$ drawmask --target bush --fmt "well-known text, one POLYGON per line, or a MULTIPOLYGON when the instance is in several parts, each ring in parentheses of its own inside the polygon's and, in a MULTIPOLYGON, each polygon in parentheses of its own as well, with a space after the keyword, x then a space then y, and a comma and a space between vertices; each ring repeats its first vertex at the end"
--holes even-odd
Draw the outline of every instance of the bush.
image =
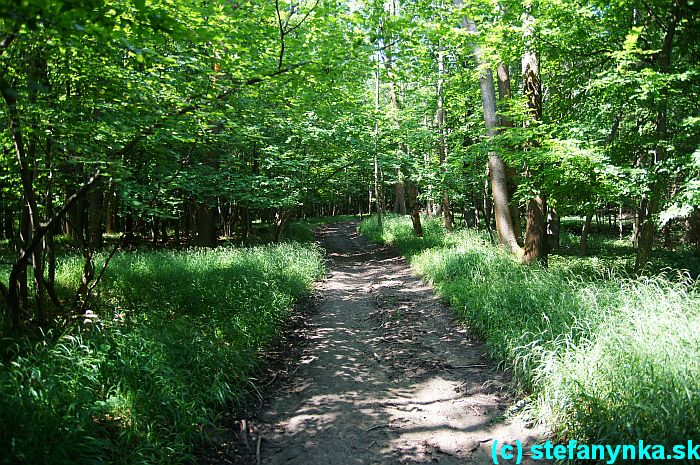
MULTIPOLYGON (((68 324, 61 334, 50 334, 40 342, 5 341, 0 387, 0 445, 3 463, 176 463, 190 460, 193 445, 205 440, 207 428, 215 423, 221 410, 242 407, 255 384, 255 375, 262 351, 277 335, 294 301, 310 291, 314 280, 324 274, 320 250, 308 245, 286 244, 248 249, 224 248, 210 250, 194 249, 183 251, 134 252, 117 256, 110 265, 101 284, 93 318, 68 324)), ((80 277, 81 261, 76 257, 62 260, 56 277, 63 288, 74 289, 80 277)))
MULTIPOLYGON (((700 298, 697 283, 677 276, 632 279, 604 264, 596 273, 597 259, 591 258, 584 266, 579 259, 555 259, 549 269, 520 265, 512 256, 488 243, 481 234, 473 231, 461 231, 446 235, 442 233, 420 240, 427 244, 436 244, 417 252, 415 239, 406 238, 411 234, 410 220, 392 217, 381 232, 374 222, 365 222, 360 230, 370 238, 391 243, 407 254, 413 254, 412 264, 438 291, 484 340, 489 353, 500 366, 512 372, 515 388, 532 396, 533 411, 553 429, 556 437, 603 443, 636 443, 640 438, 649 443, 675 444, 697 436, 700 432, 700 298)), ((428 229, 425 236, 434 234, 428 229)))

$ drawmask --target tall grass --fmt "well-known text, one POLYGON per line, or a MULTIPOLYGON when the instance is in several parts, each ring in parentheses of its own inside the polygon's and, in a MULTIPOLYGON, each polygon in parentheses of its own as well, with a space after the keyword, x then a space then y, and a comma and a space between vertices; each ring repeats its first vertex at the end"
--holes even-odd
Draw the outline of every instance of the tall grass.
MULTIPOLYGON (((247 249, 225 248, 202 250, 139 252, 117 255, 107 270, 91 315, 67 325, 61 334, 50 334, 39 343, 27 341, 4 341, 0 377, 0 463, 55 464, 138 463, 178 463, 190 460, 193 446, 205 440, 207 429, 217 421, 217 412, 242 406, 255 387, 256 368, 263 350, 277 335, 294 301, 310 291, 313 281, 324 273, 320 250, 310 245, 284 244, 247 249)), ((81 273, 81 260, 69 257, 62 260, 57 273, 58 284, 65 289, 75 289, 81 273)))
POLYGON ((412 256, 412 264, 438 291, 483 339, 490 355, 504 368, 512 371, 515 387, 531 396, 534 413, 547 422, 556 437, 606 443, 635 443, 640 439, 653 443, 673 444, 697 437, 700 432, 700 296, 698 282, 660 275, 650 278, 633 279, 594 259, 586 261, 556 257, 549 269, 521 265, 505 252, 487 243, 481 234, 471 231, 433 235, 431 227, 426 228, 426 238, 413 238, 409 220, 394 217, 386 220, 382 232, 371 219, 361 225, 361 231, 372 239, 388 242, 412 256))

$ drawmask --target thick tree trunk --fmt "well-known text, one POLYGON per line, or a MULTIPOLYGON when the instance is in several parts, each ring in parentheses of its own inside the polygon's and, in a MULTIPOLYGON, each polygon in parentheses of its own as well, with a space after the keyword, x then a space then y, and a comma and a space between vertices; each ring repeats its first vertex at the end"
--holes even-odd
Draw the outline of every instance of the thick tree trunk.
MULTIPOLYGON (((532 34, 534 19, 530 13, 530 2, 526 0, 526 11, 523 20, 524 39, 526 43, 522 63, 522 69, 524 92, 527 99, 527 106, 530 120, 540 121, 542 117, 542 96, 538 57, 530 47, 529 39, 532 34)), ((527 222, 525 238, 525 253, 524 262, 529 263, 538 261, 546 266, 548 261, 547 256, 548 252, 546 230, 546 203, 542 194, 538 194, 527 202, 527 222)), ((533 145, 539 144, 537 141, 533 141, 533 145)), ((527 119, 525 125, 530 124, 527 119)))
POLYGON ((522 237, 523 236, 521 222, 521 213, 519 204, 515 197, 518 182, 515 169, 511 168, 506 165, 506 171, 508 190, 508 196, 510 200, 509 208, 513 230, 517 243, 521 249, 524 245, 522 237))
POLYGON ((405 215, 407 211, 406 200, 405 186, 403 180, 397 180, 395 187, 395 192, 394 213, 405 215))
POLYGON ((489 187, 490 185, 488 173, 484 181, 484 187, 481 206, 486 230, 488 232, 491 243, 495 245, 492 228, 492 222, 493 202, 489 187))
POLYGON ((499 242, 504 247, 512 252, 517 253, 521 250, 514 230, 508 193, 507 176, 507 168, 504 162, 494 154, 489 156, 489 173, 491 181, 491 186, 496 226, 499 242))
POLYGON ((196 245, 203 247, 216 247, 216 209, 206 204, 202 203, 197 206, 197 219, 196 224, 197 228, 196 245))
POLYGON ((688 232, 687 239, 688 243, 695 246, 696 250, 700 250, 700 207, 696 207, 687 221, 688 228, 688 232))
POLYGON ((281 242, 286 225, 290 216, 291 210, 281 207, 275 209, 274 214, 272 225, 272 235, 271 239, 273 243, 277 243, 281 242))
POLYGON ((85 218, 86 202, 83 196, 73 204, 73 205, 68 214, 68 232, 76 243, 82 246, 85 242, 84 230, 85 228, 85 218))
MULTIPOLYGON (((656 230, 656 225, 653 219, 653 212, 655 212, 657 208, 657 201, 653 198, 647 202, 647 208, 644 214, 644 219, 641 221, 638 239, 637 255, 635 265, 635 270, 639 271, 650 262, 654 238, 656 230)), ((656 192, 652 192, 651 195, 655 196, 656 192)))
POLYGON ((168 234, 168 220, 164 219, 160 219, 160 238, 162 243, 167 243, 169 237, 168 234))
POLYGON ((423 236, 423 230, 420 217, 420 206, 418 202, 418 194, 416 185, 410 180, 405 180, 406 184, 408 196, 409 208, 411 215, 413 230, 415 235, 421 237, 423 236))
POLYGON ((544 198, 538 195, 528 201, 527 206, 527 223, 525 239, 524 262, 527 263, 539 262, 546 266, 548 262, 546 239, 546 202, 544 198))

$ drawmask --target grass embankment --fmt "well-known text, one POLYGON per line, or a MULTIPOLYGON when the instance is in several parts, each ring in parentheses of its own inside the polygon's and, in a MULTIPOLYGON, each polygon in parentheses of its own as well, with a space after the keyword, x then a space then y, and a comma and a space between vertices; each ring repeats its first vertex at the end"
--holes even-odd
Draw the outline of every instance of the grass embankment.
MULTIPOLYGON (((242 406, 255 386, 256 367, 267 344, 276 337, 295 300, 310 292, 313 281, 324 273, 320 250, 310 245, 286 244, 243 249, 224 247, 212 250, 191 249, 180 251, 130 252, 115 256, 105 275, 94 308, 96 315, 88 324, 80 320, 66 325, 60 334, 51 334, 42 342, 4 340, 0 373, 0 463, 174 463, 187 461, 194 445, 201 443, 220 412, 242 406)), ((79 258, 63 257, 56 280, 63 290, 76 290, 83 265, 79 258)))
POLYGON ((425 239, 412 235, 410 220, 389 216, 380 232, 374 218, 361 223, 360 231, 371 240, 391 244, 410 257, 413 267, 432 284, 484 341, 489 354, 503 367, 512 372, 516 388, 530 395, 535 412, 551 426, 556 437, 612 444, 636 443, 641 438, 647 443, 683 443, 700 435, 700 296, 698 284, 674 276, 672 280, 661 276, 633 279, 618 271, 605 260, 552 256, 549 269, 518 264, 513 257, 493 246, 477 231, 463 231, 447 234, 436 220, 426 220, 425 239))

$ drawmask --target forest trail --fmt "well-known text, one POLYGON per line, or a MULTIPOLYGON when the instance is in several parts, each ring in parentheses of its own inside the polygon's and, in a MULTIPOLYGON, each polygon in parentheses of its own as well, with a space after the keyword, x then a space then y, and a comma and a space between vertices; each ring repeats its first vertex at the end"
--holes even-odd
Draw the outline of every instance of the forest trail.
MULTIPOLYGON (((388 247, 369 244, 356 232, 357 223, 331 224, 321 228, 318 236, 329 260, 329 276, 317 287, 316 301, 298 369, 290 381, 280 388, 258 415, 263 437, 260 456, 262 464, 336 465, 437 463, 442 464, 491 464, 492 440, 534 442, 538 431, 529 429, 521 422, 502 422, 501 418, 509 403, 501 394, 504 378, 483 356, 483 348, 450 316, 451 312, 420 279, 412 275, 408 263, 388 247)), ((524 463, 535 463, 525 458, 524 463)))

